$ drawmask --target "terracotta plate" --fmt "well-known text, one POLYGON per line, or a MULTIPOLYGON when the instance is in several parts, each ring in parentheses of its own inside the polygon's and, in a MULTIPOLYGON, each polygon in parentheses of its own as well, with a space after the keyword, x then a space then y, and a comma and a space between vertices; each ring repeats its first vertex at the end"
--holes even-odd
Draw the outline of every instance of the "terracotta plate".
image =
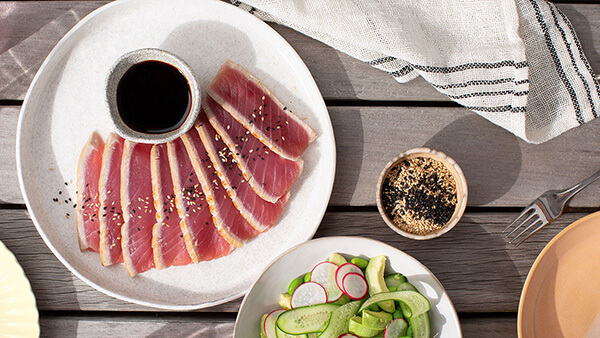
POLYGON ((600 212, 596 212, 575 222, 561 232, 545 247, 536 260, 526 280, 520 302, 518 320, 519 337, 600 337, 600 212))

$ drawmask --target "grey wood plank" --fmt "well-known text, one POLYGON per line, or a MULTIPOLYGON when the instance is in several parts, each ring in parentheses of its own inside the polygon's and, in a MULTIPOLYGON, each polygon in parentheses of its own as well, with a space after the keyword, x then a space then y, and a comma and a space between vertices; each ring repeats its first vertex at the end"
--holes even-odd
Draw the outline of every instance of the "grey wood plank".
MULTIPOLYGON (((525 206, 546 190, 569 187, 600 169, 600 150, 595 142, 590 142, 600 131, 600 121, 594 121, 574 129, 542 145, 529 145, 503 129, 492 124, 483 118, 462 108, 420 107, 330 107, 329 112, 333 123, 337 146, 337 169, 331 205, 355 206, 374 205, 377 179, 385 164, 396 155, 408 149, 424 146, 446 152, 457 161, 465 173, 469 188, 469 206, 525 206)), ((0 203, 23 203, 17 180, 15 157, 15 132, 18 116, 19 107, 0 107, 0 117, 5 127, 0 130, 0 203)), ((570 206, 576 207, 599 207, 600 184, 593 184, 575 197, 570 206)))
MULTIPOLYGON (((81 18, 108 1, 2 1, 0 5, 0 10, 3 14, 3 33, 0 39, 0 99, 9 100, 22 99, 35 73, 52 48, 69 29, 81 18)), ((427 101, 449 101, 446 97, 438 92, 423 80, 418 79, 405 84, 399 84, 390 76, 368 65, 288 28, 276 25, 272 25, 297 51, 309 68, 325 98, 345 100, 349 99, 427 101)), ((597 70, 600 65, 600 56, 598 52, 600 35, 600 27, 594 23, 600 9, 600 5, 592 4, 568 4, 557 4, 569 17, 581 40, 583 48, 590 61, 591 66, 597 70)))
MULTIPOLYGON (((220 319, 198 318, 193 315, 178 317, 168 317, 158 316, 154 318, 128 316, 110 317, 92 316, 83 314, 79 316, 40 316, 41 337, 121 337, 125 336, 130 337, 232 337, 235 319, 220 319)), ((512 314, 504 315, 478 316, 477 315, 459 316, 464 338, 479 337, 496 338, 516 337, 516 315, 512 314)))
MULTIPOLYGON (((516 312, 522 285, 534 260, 545 244, 564 227, 585 214, 567 213, 517 249, 506 243, 500 231, 518 214, 512 213, 471 212, 465 214, 461 221, 452 231, 437 239, 426 241, 415 241, 401 237, 387 227, 376 212, 328 212, 315 237, 334 236, 363 236, 385 242, 411 255, 422 262, 437 276, 448 292, 458 312, 516 312)), ((45 310, 136 311, 157 311, 151 308, 131 304, 112 298, 92 289, 68 271, 51 253, 37 233, 25 210, 0 209, 0 239, 17 257, 32 285, 39 309, 45 310)), ((239 309, 240 300, 202 311, 233 312, 239 309)))
POLYGON ((192 315, 183 318, 163 317, 154 318, 121 316, 117 317, 100 317, 85 315, 81 316, 40 317, 40 337, 47 337, 162 337, 232 337, 235 319, 216 319, 196 318, 192 315))

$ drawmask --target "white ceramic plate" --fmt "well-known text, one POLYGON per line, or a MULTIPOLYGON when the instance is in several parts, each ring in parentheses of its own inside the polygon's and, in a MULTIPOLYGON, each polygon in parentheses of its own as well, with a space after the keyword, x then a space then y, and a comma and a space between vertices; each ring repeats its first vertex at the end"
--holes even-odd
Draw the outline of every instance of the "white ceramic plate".
POLYGON ((17 136, 17 159, 20 184, 28 209, 41 236, 59 260, 77 276, 95 288, 112 296, 135 303, 167 309, 185 310, 215 305, 242 296, 269 262, 286 250, 311 238, 319 225, 330 197, 335 171, 335 144, 330 119, 319 91, 306 66, 287 42, 265 23, 234 6, 218 1, 184 0, 126 0, 113 2, 97 10, 82 20, 61 40, 42 65, 27 94, 20 117, 17 136), (161 48, 177 55, 186 61, 196 73, 202 88, 210 82, 223 62, 228 58, 238 63, 256 75, 274 94, 317 132, 318 136, 304 155, 304 171, 293 187, 291 199, 278 223, 275 227, 226 257, 217 260, 184 267, 173 267, 163 271, 153 270, 131 279, 122 265, 102 267, 97 253, 79 251, 76 231, 75 210, 68 198, 76 200, 75 178, 78 156, 90 133, 96 129, 104 138, 112 130, 104 100, 104 81, 110 67, 121 54, 144 47, 161 48))
POLYGON ((554 237, 541 252, 534 263, 525 282, 520 300, 518 316, 518 337, 600 337, 600 270, 597 265, 600 260, 600 212, 596 212, 574 222, 554 237))
POLYGON ((234 333, 235 338, 255 337, 260 335, 260 320, 262 315, 278 308, 279 293, 286 292, 289 282, 293 279, 308 272, 318 263, 326 260, 332 252, 337 252, 347 256, 368 258, 379 255, 386 255, 388 259, 386 273, 397 272, 403 273, 414 286, 429 299, 431 306, 430 314, 431 320, 431 333, 433 338, 462 337, 459 321, 453 305, 443 287, 434 275, 423 265, 415 259, 403 252, 391 246, 375 240, 357 237, 326 237, 307 242, 292 249, 281 256, 269 266, 255 283, 244 299, 235 324, 234 333))
POLYGON ((6 247, 1 241, 0 244, 0 336, 39 337, 38 312, 36 306, 36 302, 29 283, 21 267, 15 257, 6 247))

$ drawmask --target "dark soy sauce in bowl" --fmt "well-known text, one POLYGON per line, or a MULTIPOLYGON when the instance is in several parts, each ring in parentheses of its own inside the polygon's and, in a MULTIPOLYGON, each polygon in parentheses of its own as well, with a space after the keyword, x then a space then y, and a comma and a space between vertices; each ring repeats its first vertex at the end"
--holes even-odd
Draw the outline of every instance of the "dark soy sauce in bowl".
POLYGON ((176 67, 161 61, 150 60, 138 63, 128 69, 118 83, 116 93, 116 101, 120 117, 129 128, 138 132, 150 134, 161 134, 173 131, 181 127, 184 123, 190 111, 191 105, 191 96, 190 86, 186 78, 176 67))

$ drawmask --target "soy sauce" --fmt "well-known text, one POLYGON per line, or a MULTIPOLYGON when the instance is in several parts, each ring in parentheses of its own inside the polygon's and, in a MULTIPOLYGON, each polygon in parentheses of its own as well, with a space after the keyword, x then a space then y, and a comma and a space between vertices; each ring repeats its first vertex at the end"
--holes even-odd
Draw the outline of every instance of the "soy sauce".
POLYGON ((117 85, 117 105, 119 113, 124 123, 132 129, 139 132, 151 134, 158 134, 170 132, 180 127, 185 121, 191 106, 191 94, 189 85, 183 74, 176 68, 166 63, 158 61, 145 61, 131 67, 123 76, 117 85))

